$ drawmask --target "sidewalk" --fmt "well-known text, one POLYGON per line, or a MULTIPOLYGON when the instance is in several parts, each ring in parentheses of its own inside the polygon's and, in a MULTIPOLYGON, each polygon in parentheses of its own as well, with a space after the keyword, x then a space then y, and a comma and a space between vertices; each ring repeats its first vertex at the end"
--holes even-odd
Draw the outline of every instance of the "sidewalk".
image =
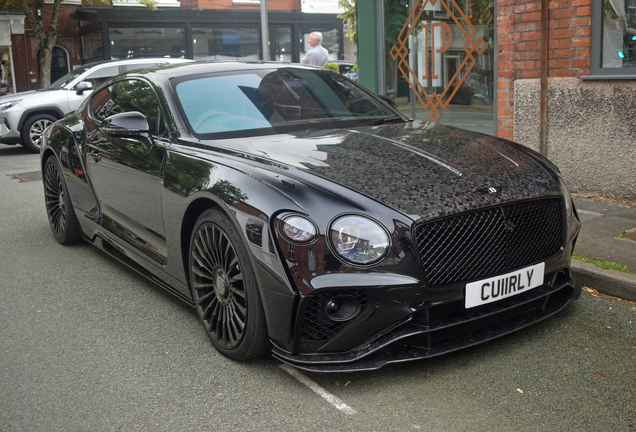
POLYGON ((636 301, 636 206, 606 202, 602 200, 575 197, 574 202, 582 223, 582 227, 574 251, 575 256, 603 262, 611 262, 619 264, 632 273, 627 273, 616 270, 605 269, 596 265, 573 259, 572 264, 572 271, 576 280, 583 285, 609 295, 636 301), (635 230, 630 234, 621 238, 617 236, 630 231, 635 230))

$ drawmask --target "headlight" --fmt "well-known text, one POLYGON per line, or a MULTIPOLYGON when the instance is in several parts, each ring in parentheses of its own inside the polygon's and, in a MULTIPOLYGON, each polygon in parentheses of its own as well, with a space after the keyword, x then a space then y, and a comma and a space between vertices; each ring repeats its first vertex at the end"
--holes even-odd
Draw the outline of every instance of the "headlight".
POLYGON ((389 237, 385 230, 378 224, 364 217, 351 215, 338 218, 332 223, 329 236, 333 249, 343 258, 352 263, 360 265, 372 264, 382 259, 388 250, 389 246, 389 237))
POLYGON ((306 243, 314 240, 317 234, 317 229, 313 223, 308 219, 304 217, 295 215, 284 218, 282 222, 282 231, 285 237, 289 240, 296 243, 306 243))
POLYGON ((5 102, 1 102, 0 105, 0 111, 2 111, 8 109, 22 101, 20 100, 13 100, 11 101, 5 102))

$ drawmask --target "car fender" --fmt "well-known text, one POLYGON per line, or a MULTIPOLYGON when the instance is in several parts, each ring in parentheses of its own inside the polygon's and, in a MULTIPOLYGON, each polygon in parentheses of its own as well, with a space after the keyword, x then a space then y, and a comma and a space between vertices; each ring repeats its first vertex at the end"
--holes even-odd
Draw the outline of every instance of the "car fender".
POLYGON ((85 133, 84 123, 78 118, 73 116, 54 123, 46 138, 42 153, 42 167, 49 155, 53 154, 58 160, 62 168, 72 201, 84 233, 91 237, 94 230, 94 223, 98 222, 100 214, 99 205, 86 171, 85 163, 82 157, 81 140, 85 133))
POLYGON ((64 113, 59 107, 55 106, 44 106, 40 107, 35 107, 24 110, 18 123, 18 130, 21 131, 24 125, 28 118, 35 114, 47 114, 52 115, 60 119, 64 117, 64 113))

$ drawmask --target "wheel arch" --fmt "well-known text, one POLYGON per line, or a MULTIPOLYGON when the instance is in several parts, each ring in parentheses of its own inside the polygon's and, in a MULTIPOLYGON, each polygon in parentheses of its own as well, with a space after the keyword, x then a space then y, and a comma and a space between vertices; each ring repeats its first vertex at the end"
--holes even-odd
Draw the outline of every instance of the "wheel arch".
POLYGON ((27 109, 22 115, 18 124, 18 129, 21 133, 24 125, 28 120, 30 118, 36 115, 43 114, 50 115, 57 118, 58 120, 64 117, 64 113, 60 109, 56 107, 39 107, 37 108, 27 109))
POLYGON ((190 203, 184 215, 182 220, 180 236, 181 250, 181 254, 183 269, 188 285, 190 285, 189 263, 190 241, 196 222, 201 215, 203 213, 209 209, 217 208, 227 213, 227 211, 210 197, 199 197, 190 203))

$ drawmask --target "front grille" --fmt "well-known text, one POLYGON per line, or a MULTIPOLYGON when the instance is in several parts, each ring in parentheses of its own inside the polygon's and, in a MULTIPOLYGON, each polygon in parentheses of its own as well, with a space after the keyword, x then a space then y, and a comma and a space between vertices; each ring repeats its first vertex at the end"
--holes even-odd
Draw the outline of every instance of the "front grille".
POLYGON ((360 305, 360 312, 364 311, 368 305, 368 295, 363 291, 357 290, 351 291, 334 291, 322 293, 313 296, 308 305, 305 313, 302 330, 301 340, 306 341, 324 342, 330 340, 346 326, 352 321, 335 321, 329 318, 326 312, 326 305, 331 299, 340 295, 345 295, 353 297, 359 301, 360 305))
POLYGON ((562 207, 560 198, 555 198, 517 203, 489 209, 465 213, 421 224, 415 227, 415 231, 420 257, 428 284, 433 287, 461 283, 511 271, 542 260, 551 256, 561 249, 563 241, 562 207))

